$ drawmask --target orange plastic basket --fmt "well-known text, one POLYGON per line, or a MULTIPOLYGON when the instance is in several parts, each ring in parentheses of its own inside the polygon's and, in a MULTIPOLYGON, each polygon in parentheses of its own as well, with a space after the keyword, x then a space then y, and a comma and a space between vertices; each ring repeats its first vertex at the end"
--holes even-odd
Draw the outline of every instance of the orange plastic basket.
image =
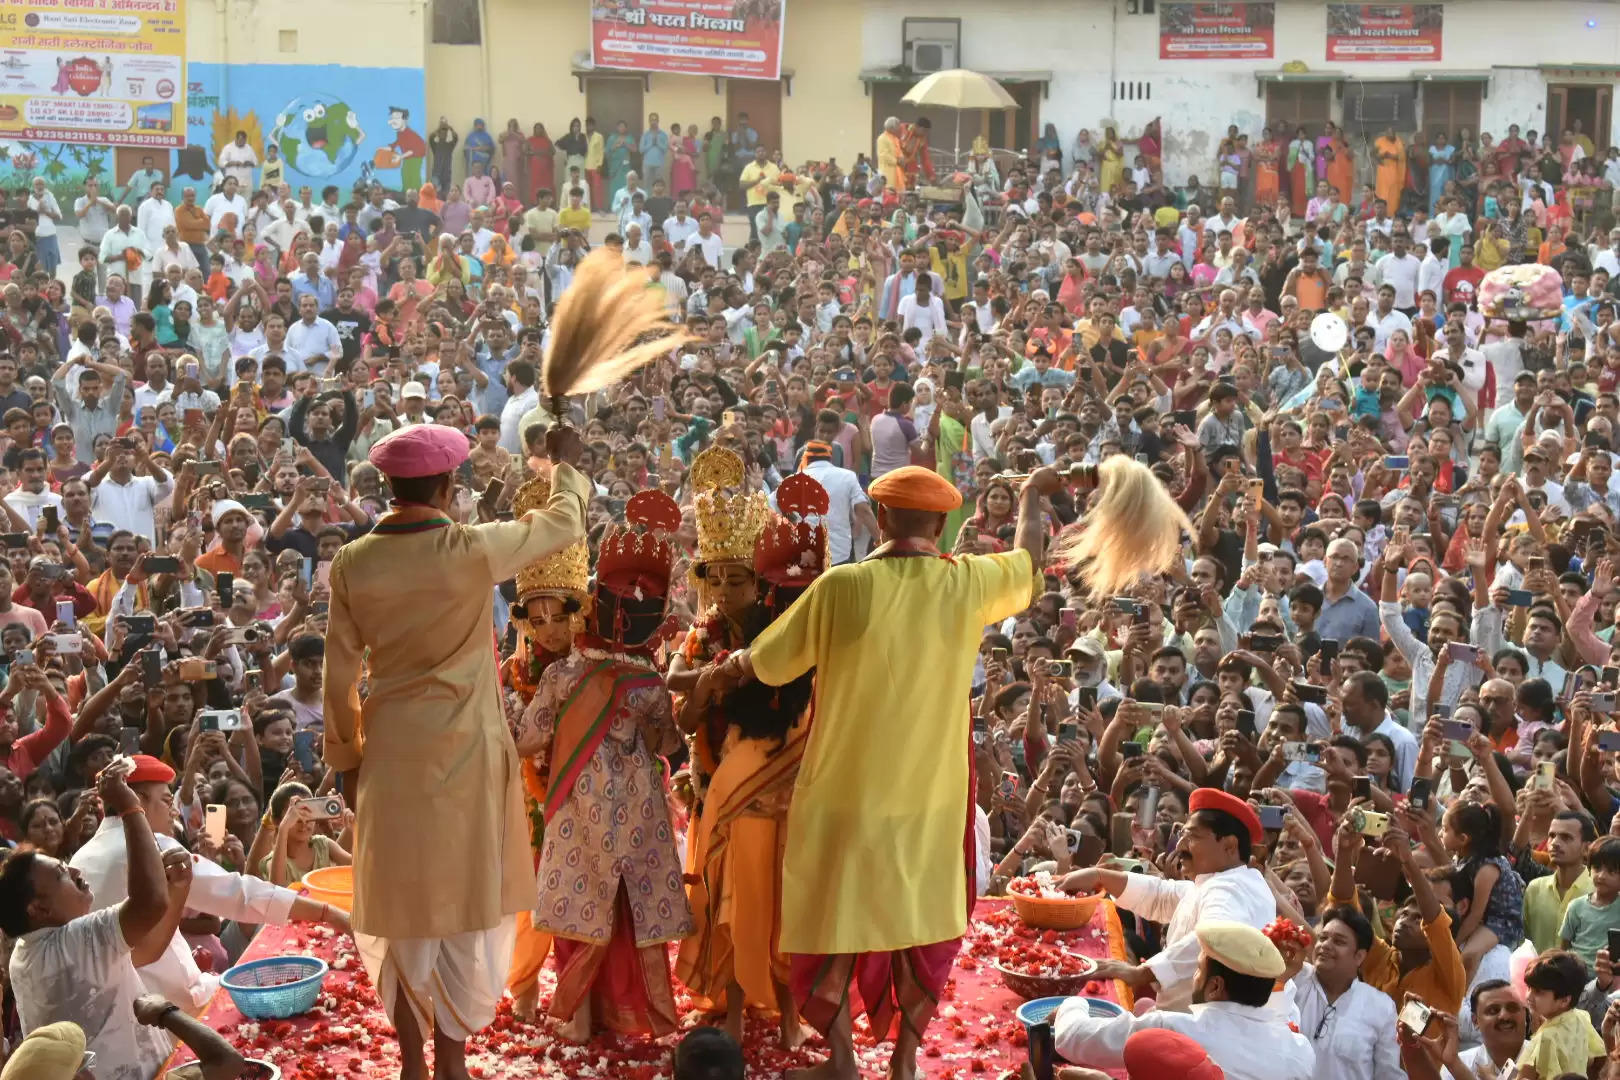
POLYGON ((304 876, 302 884, 311 900, 348 911, 352 910, 353 896, 353 866, 334 866, 313 870, 304 876))
POLYGON ((1027 896, 1023 894, 1008 892, 1018 916, 1029 926, 1037 929, 1071 930, 1082 928, 1090 922, 1103 893, 1060 899, 1027 896))

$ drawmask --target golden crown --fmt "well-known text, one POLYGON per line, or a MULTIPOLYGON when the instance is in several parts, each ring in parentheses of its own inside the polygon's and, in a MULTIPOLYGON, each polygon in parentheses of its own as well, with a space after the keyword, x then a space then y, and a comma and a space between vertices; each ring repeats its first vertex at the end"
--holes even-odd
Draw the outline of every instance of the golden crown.
MULTIPOLYGON (((589 548, 582 539, 552 554, 537 560, 520 569, 516 575, 517 600, 520 604, 542 595, 583 597, 587 591, 589 572, 589 548)), ((548 477, 536 476, 520 486, 514 494, 512 509, 515 517, 520 518, 529 511, 543 509, 549 501, 551 488, 548 477)))
POLYGON ((690 470, 698 540, 697 563, 735 561, 752 564, 756 539, 773 516, 764 493, 744 491, 746 477, 743 459, 734 451, 717 445, 696 456, 690 470))

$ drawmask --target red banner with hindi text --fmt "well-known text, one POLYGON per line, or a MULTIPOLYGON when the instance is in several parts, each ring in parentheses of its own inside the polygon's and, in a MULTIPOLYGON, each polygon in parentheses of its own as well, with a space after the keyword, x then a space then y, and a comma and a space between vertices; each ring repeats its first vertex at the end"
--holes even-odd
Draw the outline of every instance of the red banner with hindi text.
POLYGON ((780 78, 785 0, 593 0, 591 8, 593 62, 595 67, 772 80, 780 78))
POLYGON ((1369 4, 1359 3, 1328 3, 1327 8, 1326 58, 1331 61, 1401 61, 1434 62, 1442 59, 1443 4, 1437 3, 1369 4))
POLYGON ((1181 2, 1177 0, 1160 0, 1160 59, 1216 59, 1251 60, 1272 58, 1275 54, 1275 5, 1269 0, 1262 2, 1181 2))

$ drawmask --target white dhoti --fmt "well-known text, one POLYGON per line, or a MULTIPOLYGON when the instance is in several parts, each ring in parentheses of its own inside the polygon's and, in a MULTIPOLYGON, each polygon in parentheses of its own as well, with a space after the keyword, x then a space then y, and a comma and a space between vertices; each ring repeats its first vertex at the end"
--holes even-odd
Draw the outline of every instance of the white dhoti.
POLYGON ((462 1042, 493 1021, 512 961, 516 927, 510 917, 494 928, 439 938, 389 939, 356 932, 354 936, 361 959, 390 1018, 395 1015, 397 994, 403 993, 425 1040, 435 1035, 462 1042))

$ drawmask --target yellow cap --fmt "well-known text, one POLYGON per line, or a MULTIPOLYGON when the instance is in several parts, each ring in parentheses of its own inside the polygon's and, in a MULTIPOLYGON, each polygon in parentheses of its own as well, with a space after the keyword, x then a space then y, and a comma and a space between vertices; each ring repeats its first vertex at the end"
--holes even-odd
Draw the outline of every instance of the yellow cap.
POLYGON ((1275 979, 1283 974, 1285 965, 1282 955, 1269 938, 1258 928, 1232 921, 1211 921, 1197 927, 1196 934, 1204 953, 1235 972, 1258 977, 1275 979))
POLYGON ((86 1047, 86 1036, 78 1025, 71 1022, 58 1022, 35 1029, 20 1043, 0 1073, 2 1080, 70 1080, 79 1073, 86 1047))

